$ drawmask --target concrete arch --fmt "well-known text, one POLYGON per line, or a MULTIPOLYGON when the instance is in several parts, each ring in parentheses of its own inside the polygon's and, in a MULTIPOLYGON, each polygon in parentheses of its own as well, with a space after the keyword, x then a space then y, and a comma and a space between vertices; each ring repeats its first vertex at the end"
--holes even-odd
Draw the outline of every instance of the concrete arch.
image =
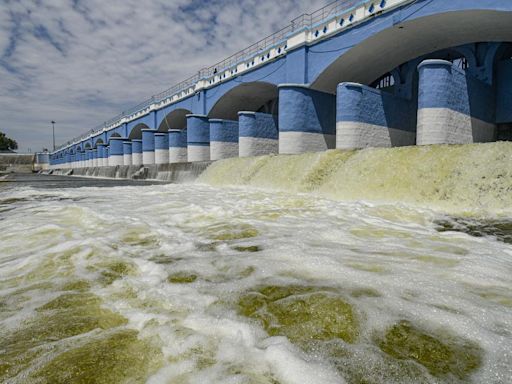
POLYGON ((92 147, 92 145, 88 142, 84 145, 84 149, 91 149, 92 147))
POLYGON ((240 84, 224 94, 215 104, 209 112, 208 117, 212 118, 232 120, 238 120, 238 111, 244 111, 261 112, 277 114, 278 87, 274 84, 265 82, 250 82, 240 84))
POLYGON ((111 134, 108 139, 110 143, 111 138, 117 137, 121 137, 121 135, 119 133, 115 132, 111 134))
POLYGON ((187 125, 186 118, 186 114, 192 114, 192 111, 182 108, 178 108, 168 113, 163 119, 157 129, 160 132, 166 132, 171 129, 185 129, 187 125))
POLYGON ((355 82, 367 85, 402 64, 431 53, 467 44, 485 41, 490 42, 512 41, 512 29, 510 25, 512 21, 512 11, 479 10, 447 11, 443 13, 437 13, 397 24, 369 37, 344 53, 334 61, 312 81, 312 88, 318 90, 335 94, 337 84, 344 82, 355 82))
POLYGON ((104 142, 102 138, 98 138, 94 143, 94 148, 97 148, 98 144, 104 144, 104 142))
MULTIPOLYGON (((133 127, 131 131, 129 132, 128 137, 130 140, 135 139, 142 139, 142 130, 145 129, 150 129, 147 125, 143 123, 140 123, 133 127)), ((115 136, 113 135, 111 136, 118 137, 122 137, 119 135, 115 136)))

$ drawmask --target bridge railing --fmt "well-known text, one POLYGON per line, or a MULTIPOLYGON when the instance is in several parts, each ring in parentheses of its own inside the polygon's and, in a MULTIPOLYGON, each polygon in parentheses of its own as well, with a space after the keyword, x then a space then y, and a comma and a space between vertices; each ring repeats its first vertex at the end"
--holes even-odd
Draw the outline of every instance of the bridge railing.
POLYGON ((242 61, 246 60, 281 43, 285 43, 290 35, 299 31, 310 28, 348 11, 352 8, 367 2, 369 0, 337 0, 309 14, 303 14, 292 20, 290 24, 280 30, 219 62, 209 67, 202 69, 198 73, 162 92, 157 94, 137 105, 125 111, 101 125, 83 135, 74 139, 58 148, 58 150, 68 145, 72 142, 80 141, 85 137, 119 123, 123 118, 128 117, 151 106, 151 105, 173 97, 193 87, 202 79, 211 77, 218 73, 231 69, 242 61))

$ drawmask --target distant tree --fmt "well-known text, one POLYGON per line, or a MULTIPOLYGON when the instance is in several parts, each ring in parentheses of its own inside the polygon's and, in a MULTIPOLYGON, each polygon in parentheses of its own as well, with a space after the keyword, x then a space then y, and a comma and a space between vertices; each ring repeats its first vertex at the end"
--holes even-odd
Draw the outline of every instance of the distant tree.
POLYGON ((2 132, 0 132, 0 151, 14 150, 18 149, 18 143, 14 140, 10 138, 9 138, 2 132))

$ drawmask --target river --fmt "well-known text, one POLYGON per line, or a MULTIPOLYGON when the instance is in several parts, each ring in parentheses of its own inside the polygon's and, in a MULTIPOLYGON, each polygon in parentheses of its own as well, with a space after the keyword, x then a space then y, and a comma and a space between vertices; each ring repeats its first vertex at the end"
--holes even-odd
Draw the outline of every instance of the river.
MULTIPOLYGON (((473 160, 491 172, 502 168, 503 176, 485 179, 495 189, 491 191, 463 173, 457 181, 431 162, 448 161, 431 152, 429 173, 423 176, 441 192, 421 204, 419 191, 409 201, 403 191, 412 176, 403 170, 395 178, 395 202, 390 202, 392 187, 383 180, 383 163, 373 177, 364 160, 334 154, 230 160, 215 164, 193 184, 161 184, 36 176, 0 185, 0 381, 4 383, 258 383, 275 384, 344 383, 467 383, 506 384, 512 381, 512 216, 507 210, 509 196, 490 199, 491 192, 510 184, 511 147, 475 148, 475 152, 501 157, 505 163, 491 168, 482 158, 473 160), (360 199, 344 198, 343 190, 353 190, 354 181, 340 183, 342 168, 348 165, 353 178, 357 170, 348 161, 356 162, 369 187, 360 199), (467 184, 447 189, 431 173, 438 173, 438 179, 467 184), (468 204, 477 189, 485 206, 468 204), (375 199, 375 183, 385 192, 382 200, 375 199), (453 200, 447 190, 463 195, 453 200)), ((395 173, 426 161, 425 149, 419 154, 397 152, 408 158, 402 166, 385 154, 395 173)), ((379 150, 355 155, 377 160, 379 150)), ((477 166, 465 168, 478 174, 477 166)))

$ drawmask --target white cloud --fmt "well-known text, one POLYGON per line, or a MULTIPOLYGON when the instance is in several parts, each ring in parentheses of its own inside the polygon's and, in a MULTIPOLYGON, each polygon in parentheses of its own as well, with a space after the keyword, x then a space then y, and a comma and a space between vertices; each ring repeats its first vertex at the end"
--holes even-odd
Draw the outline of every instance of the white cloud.
POLYGON ((62 143, 90 129, 153 94, 157 93, 190 76, 203 67, 211 65, 283 27, 300 13, 314 11, 329 0, 223 0, 206 1, 182 0, 157 0, 149 1, 129 0, 47 1, 0 1, 0 129, 20 142, 22 149, 38 150, 50 146, 51 120, 57 120, 58 143, 62 143))

